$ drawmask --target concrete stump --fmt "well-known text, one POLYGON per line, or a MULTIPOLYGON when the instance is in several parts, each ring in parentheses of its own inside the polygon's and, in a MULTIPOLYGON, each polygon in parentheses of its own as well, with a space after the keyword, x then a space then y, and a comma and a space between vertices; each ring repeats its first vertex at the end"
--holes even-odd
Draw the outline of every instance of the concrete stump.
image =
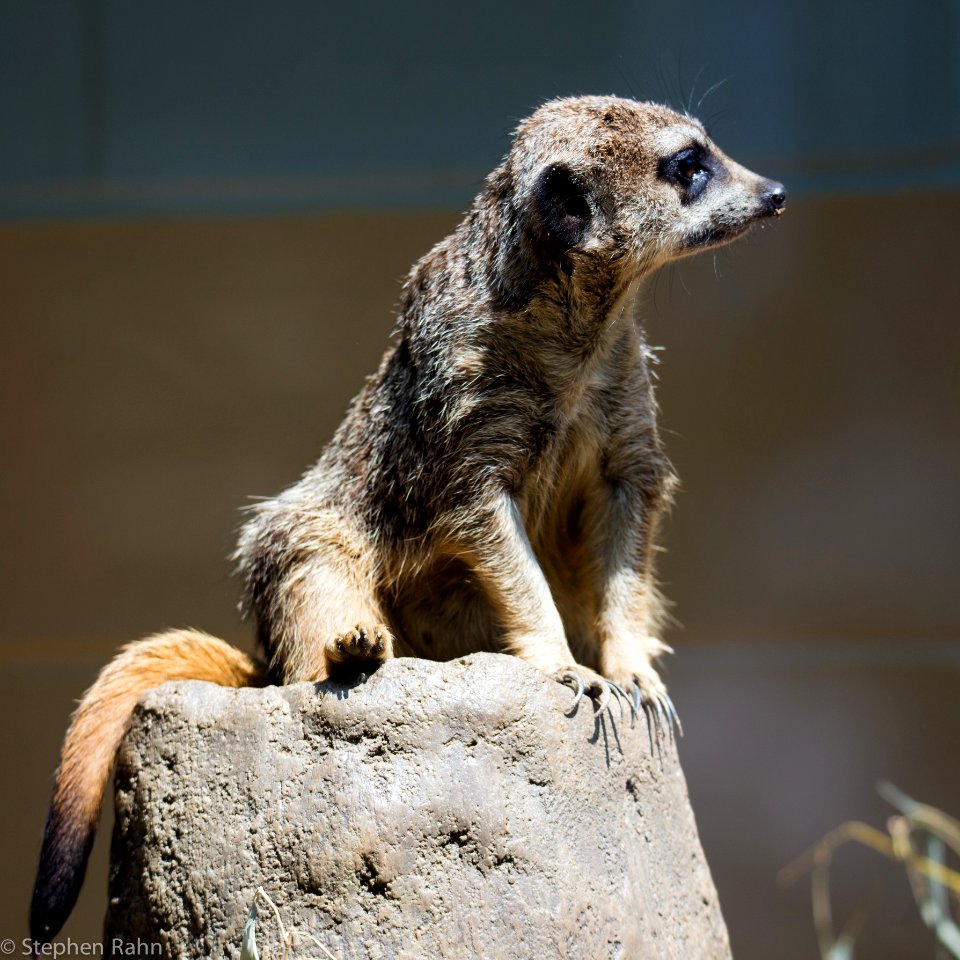
MULTIPOLYGON (((646 721, 612 703, 599 713, 586 698, 570 716, 573 693, 512 656, 479 654, 444 664, 403 658, 389 662, 365 682, 232 690, 198 682, 167 684, 142 699, 120 751, 116 779, 116 813, 105 942, 162 943, 164 955, 178 958, 239 957, 245 918, 259 886, 276 902, 285 925, 311 934, 338 960, 445 958, 683 960, 730 958, 728 939, 672 742, 652 744, 646 721)), ((256 930, 261 960, 281 957, 279 930, 269 910, 261 907, 256 930)), ((305 940, 301 956, 326 956, 305 940)))

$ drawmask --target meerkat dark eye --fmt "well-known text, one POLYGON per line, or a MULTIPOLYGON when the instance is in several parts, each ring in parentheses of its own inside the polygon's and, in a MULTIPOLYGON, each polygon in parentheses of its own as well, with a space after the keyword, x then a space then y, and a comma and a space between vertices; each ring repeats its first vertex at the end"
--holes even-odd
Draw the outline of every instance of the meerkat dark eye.
POLYGON ((553 164, 545 169, 537 179, 534 189, 535 202, 545 231, 551 244, 565 251, 582 242, 590 226, 593 216, 585 185, 577 179, 571 170, 563 164, 553 164))
POLYGON ((676 184, 680 189, 683 202, 688 203, 696 199, 704 191, 712 176, 712 172, 707 152, 699 144, 680 151, 662 161, 660 167, 660 174, 662 178, 676 184))
POLYGON ((688 185, 691 184, 696 177, 706 173, 706 170, 700 161, 690 154, 686 154, 679 159, 677 165, 677 173, 679 178, 688 185))

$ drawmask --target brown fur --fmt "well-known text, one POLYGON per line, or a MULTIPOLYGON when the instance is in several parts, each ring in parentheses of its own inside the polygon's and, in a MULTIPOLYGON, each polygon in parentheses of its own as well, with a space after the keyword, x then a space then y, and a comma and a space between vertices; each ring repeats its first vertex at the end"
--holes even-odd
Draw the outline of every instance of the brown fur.
MULTIPOLYGON (((652 660, 666 649, 659 636, 661 604, 653 573, 656 530, 674 482, 657 433, 649 353, 632 311, 638 283, 661 264, 728 240, 783 208, 782 188, 739 167, 712 145, 698 122, 658 106, 613 98, 587 98, 548 102, 519 127, 511 151, 489 179, 459 228, 417 263, 405 285, 393 346, 361 392, 320 460, 290 490, 256 507, 241 534, 236 556, 245 585, 244 611, 254 618, 273 682, 323 680, 338 669, 373 665, 395 654, 444 659, 484 649, 514 653, 556 679, 582 678, 590 692, 631 689, 660 714, 670 705, 652 660)), ((137 696, 163 680, 191 676, 233 685, 262 682, 254 664, 202 634, 170 634, 130 646, 106 670, 84 699, 70 727, 56 786, 35 899, 34 936, 52 937, 72 905, 86 853, 63 856, 64 838, 91 838, 112 758, 137 696), (68 894, 45 895, 42 882, 59 872, 73 879, 68 894)))

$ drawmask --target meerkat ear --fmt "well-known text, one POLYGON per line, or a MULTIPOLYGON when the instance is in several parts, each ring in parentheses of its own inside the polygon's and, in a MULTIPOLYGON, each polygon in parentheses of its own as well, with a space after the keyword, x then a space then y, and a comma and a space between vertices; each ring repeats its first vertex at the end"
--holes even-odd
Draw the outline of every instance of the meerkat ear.
POLYGON ((557 253, 561 254, 583 242, 589 230, 593 214, 588 200, 585 186, 577 180, 570 168, 559 162, 545 168, 537 178, 534 189, 534 197, 543 228, 551 245, 557 253))

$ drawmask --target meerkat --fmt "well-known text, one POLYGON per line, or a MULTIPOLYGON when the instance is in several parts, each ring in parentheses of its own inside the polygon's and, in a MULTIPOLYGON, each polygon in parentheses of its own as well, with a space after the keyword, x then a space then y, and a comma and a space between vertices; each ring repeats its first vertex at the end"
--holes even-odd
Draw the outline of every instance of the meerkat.
POLYGON ((664 724, 674 713, 653 661, 667 649, 660 636, 661 603, 653 572, 657 529, 675 482, 657 432, 649 352, 633 310, 639 283, 663 264, 732 241, 760 220, 784 212, 785 188, 736 164, 713 144, 699 121, 662 106, 609 97, 581 97, 547 102, 517 128, 511 148, 455 231, 414 266, 404 286, 393 342, 319 459, 292 488, 256 506, 242 530, 235 558, 244 584, 242 610, 255 622, 263 663, 200 631, 172 631, 130 644, 107 666, 79 704, 65 739, 44 836, 31 913, 33 939, 46 943, 62 928, 80 890, 114 756, 137 699, 148 689, 172 679, 201 679, 232 686, 324 680, 340 672, 368 671, 393 655, 446 659, 482 650, 508 652, 590 696, 624 695, 664 724))

